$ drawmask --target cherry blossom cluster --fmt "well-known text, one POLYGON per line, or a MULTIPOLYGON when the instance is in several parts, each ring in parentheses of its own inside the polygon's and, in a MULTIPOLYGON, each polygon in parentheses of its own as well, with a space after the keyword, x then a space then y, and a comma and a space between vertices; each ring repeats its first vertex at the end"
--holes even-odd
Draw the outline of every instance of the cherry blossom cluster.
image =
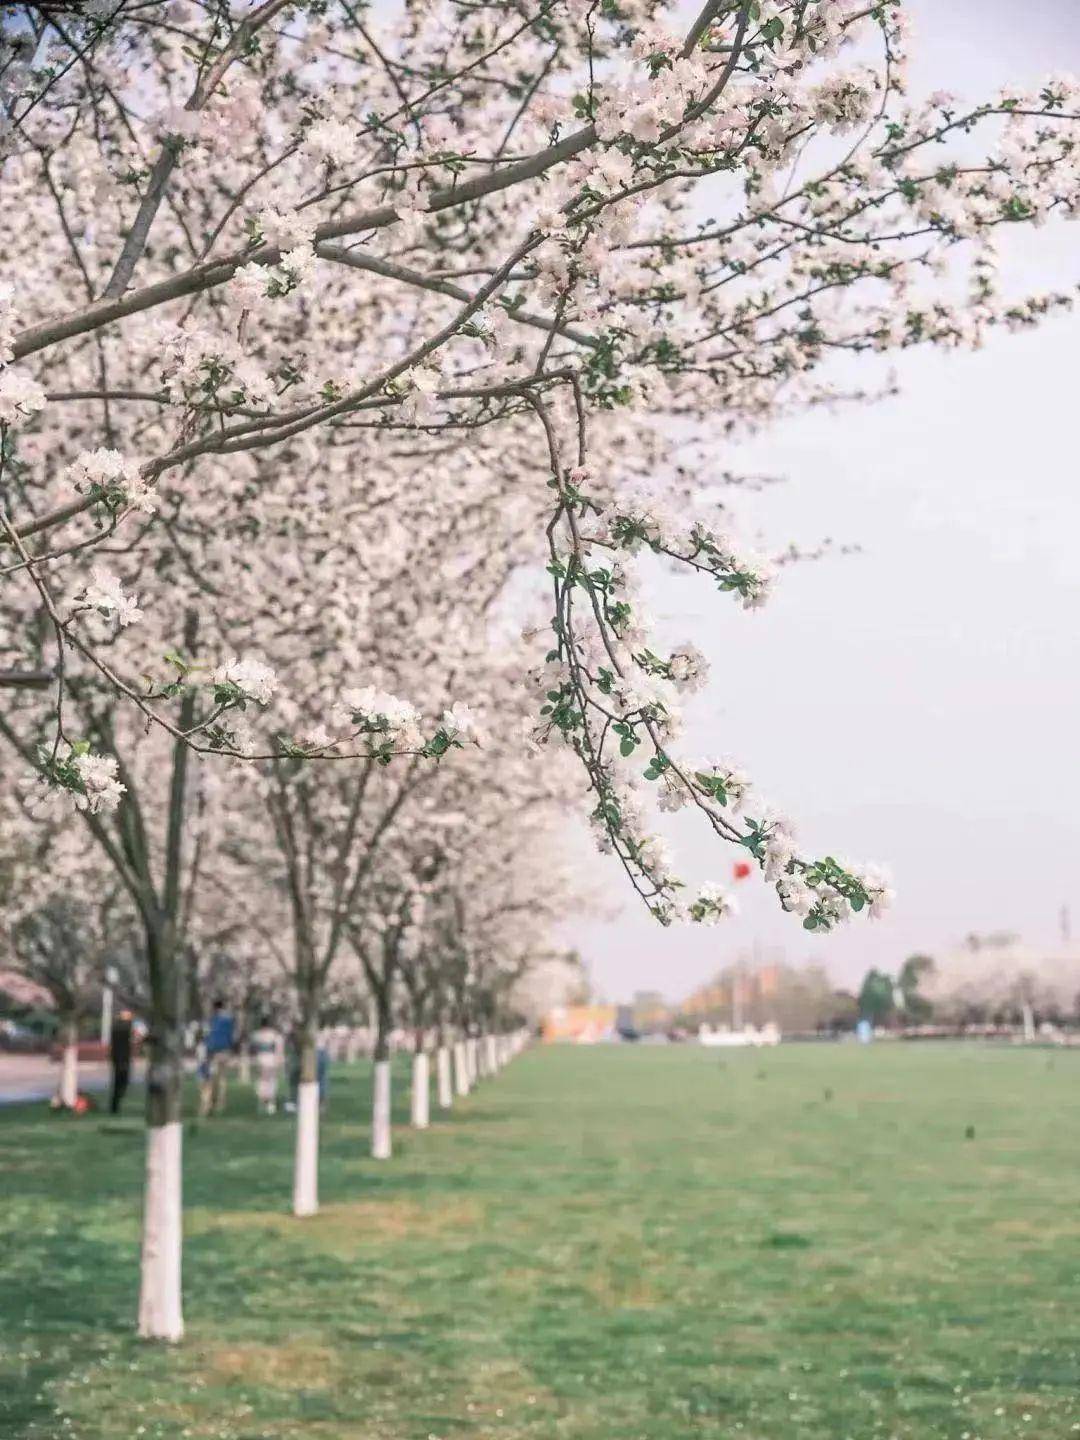
MULTIPOLYGON (((540 675, 543 734, 562 733, 588 774, 597 826, 661 918, 674 914, 679 886, 624 773, 637 766, 664 811, 691 804, 718 835, 756 858, 784 904, 813 929, 883 904, 888 886, 872 872, 782 852, 787 823, 749 805, 738 771, 678 760, 679 699, 704 683, 705 659, 690 641, 668 654, 652 640, 635 573, 648 555, 699 572, 750 610, 768 599, 774 566, 740 545, 726 513, 690 504, 699 478, 673 458, 686 445, 713 459, 729 434, 845 394, 828 370, 831 359, 925 345, 978 346, 992 328, 1025 329, 1073 304, 1067 280, 1035 294, 1007 294, 993 259, 999 236, 1080 214, 1080 84, 1064 75, 967 105, 951 95, 908 96, 905 7, 843 0, 721 0, 684 19, 645 0, 588 10, 577 4, 409 7, 382 17, 333 0, 310 7, 103 4, 57 22, 32 4, 0 51, 3 170, 0 180, 0 452, 3 633, 12 657, 55 674, 54 694, 19 699, 16 710, 55 765, 79 734, 103 762, 123 737, 109 706, 202 754, 255 761, 435 759, 476 736, 462 693, 499 726, 463 661, 453 682, 401 658, 416 644, 475 658, 511 570, 548 565, 555 635, 540 675)), ((86 797, 73 757, 55 784, 86 797)), ((706 893, 694 918, 718 919, 726 902, 706 893)))
POLYGON ((718 837, 745 850, 776 889, 782 908, 801 916, 805 929, 826 931, 864 909, 877 916, 888 904, 892 893, 882 872, 799 855, 791 822, 753 799, 749 777, 731 762, 690 765, 673 754, 681 723, 677 692, 694 690, 704 675, 704 657, 690 644, 662 658, 648 645, 649 630, 635 578, 622 564, 602 565, 592 559, 593 548, 615 547, 634 556, 645 548, 716 576, 721 589, 736 593, 750 609, 764 600, 765 566, 740 556, 736 543, 692 517, 687 527, 689 542, 671 539, 675 521, 652 497, 628 495, 607 507, 588 494, 589 471, 582 461, 560 472, 558 443, 549 417, 541 406, 558 503, 552 522, 549 571, 555 587, 554 646, 532 678, 541 697, 539 742, 559 734, 584 764, 598 798, 590 818, 601 850, 617 855, 635 888, 663 924, 680 918, 711 924, 734 912, 734 901, 721 886, 707 886, 687 905, 667 842, 651 831, 638 779, 626 767, 647 760, 639 778, 655 786, 657 809, 669 812, 693 806, 718 837), (583 529, 589 515, 606 521, 599 535, 583 529), (557 538, 561 530, 569 548, 560 553, 557 538))
POLYGON ((41 753, 41 778, 56 792, 68 792, 76 810, 95 815, 102 811, 111 811, 117 808, 127 788, 118 778, 118 762, 114 756, 91 753, 89 742, 79 741, 71 745, 64 755, 41 753))
MULTIPOLYGON (((606 525, 608 541, 614 546, 634 554, 644 545, 652 551, 712 575, 721 591, 737 592, 745 608, 752 609, 765 605, 774 576, 773 567, 767 559, 741 547, 730 535, 716 530, 704 519, 694 518, 688 521, 656 495, 640 496, 621 493, 611 505, 597 508, 606 525)), ((581 479, 571 471, 571 483, 579 487, 581 479)))
POLYGON ((23 368, 13 365, 0 366, 0 427, 14 429, 25 424, 45 408, 46 398, 43 389, 23 368))
POLYGON ((118 576, 100 566, 94 566, 91 570, 89 582, 77 598, 75 613, 82 608, 94 610, 105 617, 115 617, 120 626, 126 626, 137 622, 142 616, 137 596, 125 591, 123 583, 118 576))
POLYGON ((68 468, 67 478, 75 492, 86 495, 111 515, 128 508, 151 514, 156 506, 155 493, 137 462, 127 458, 119 451, 102 447, 92 451, 82 452, 68 468))

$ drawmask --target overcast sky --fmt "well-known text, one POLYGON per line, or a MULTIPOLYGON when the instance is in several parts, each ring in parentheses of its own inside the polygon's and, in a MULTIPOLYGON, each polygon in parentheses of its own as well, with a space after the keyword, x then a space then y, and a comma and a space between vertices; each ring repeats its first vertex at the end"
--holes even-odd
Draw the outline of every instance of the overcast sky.
MULTIPOLYGON (((721 467, 782 473, 789 482, 740 504, 741 529, 766 535, 775 547, 829 537, 861 543, 863 554, 788 568, 766 612, 747 615, 692 580, 666 579, 653 600, 667 633, 696 640, 714 661, 713 681, 688 711, 688 748, 740 757, 768 796, 795 818, 808 849, 888 863, 900 893, 893 916, 824 938, 809 937, 756 879, 740 887, 743 914, 720 928, 663 931, 624 896, 620 877, 606 862, 594 861, 602 901, 619 915, 569 927, 601 993, 615 1000, 647 987, 678 998, 749 946, 782 947, 789 961, 825 963, 839 982, 857 981, 869 963, 894 968, 913 950, 938 951, 972 930, 1016 930, 1036 944, 1060 939, 1060 907, 1071 903, 1074 933, 1080 931, 1080 770, 1077 763, 1080 627, 1080 495, 1076 454, 1079 321, 1068 317, 1029 335, 999 337, 979 354, 910 353, 896 363, 903 394, 883 404, 799 417, 726 454, 721 467)), ((1052 70, 1080 71, 1080 4, 1069 0, 915 0, 914 88, 977 95, 1003 82, 1037 80, 1052 70)), ((1032 287, 1064 285, 1079 274, 1080 227, 1026 237, 1011 257, 1011 273, 1032 287)), ((730 877, 732 853, 709 844, 695 825, 671 826, 683 872, 697 879, 730 877)))

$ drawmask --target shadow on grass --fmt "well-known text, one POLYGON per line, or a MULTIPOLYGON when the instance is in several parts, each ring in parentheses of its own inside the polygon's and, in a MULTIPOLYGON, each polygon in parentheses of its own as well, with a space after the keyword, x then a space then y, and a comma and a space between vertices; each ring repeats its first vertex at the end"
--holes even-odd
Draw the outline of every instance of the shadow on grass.
POLYGON ((10 1201, 13 1177, 9 1169, 4 1174, 6 1197, 0 1240, 5 1260, 0 1296, 0 1432, 7 1440, 54 1436, 56 1415, 49 1388, 54 1381, 64 1381, 74 1370, 115 1349, 116 1339, 130 1335, 137 1275, 137 1255, 128 1239, 100 1237, 81 1222, 76 1197, 50 1207, 47 1217, 35 1206, 31 1217, 18 1200, 10 1201))
MULTIPOLYGON (((142 1096, 129 1096, 129 1119, 96 1112, 80 1118, 56 1115, 39 1102, 0 1110, 0 1252, 5 1256, 0 1294, 0 1435, 6 1440, 53 1440, 60 1431, 52 1386, 106 1356, 110 1365, 151 1353, 134 1338, 145 1131, 140 1116, 142 1096)), ((296 1295, 307 1289, 327 1298, 341 1282, 341 1261, 331 1249, 310 1248, 310 1227, 289 1217, 295 1122, 291 1115, 257 1116, 251 1091, 235 1083, 221 1117, 190 1118, 197 1105, 195 1086, 187 1087, 184 1130, 185 1300, 190 1324, 220 1313, 240 1329, 265 1317, 267 1300, 253 1273, 296 1295), (265 1217, 283 1221, 280 1231, 268 1232, 265 1217)), ((383 1170, 367 1156, 370 1084, 362 1069, 335 1074, 322 1130, 321 1201, 328 1211, 360 1196, 373 1203, 412 1195, 421 1207, 435 1208, 456 1187, 457 1176, 447 1171, 444 1185, 410 1167, 411 1136, 398 1141, 395 1168, 383 1170)), ((396 1077, 395 1125, 409 1120, 405 1071, 396 1077)), ((368 1281, 363 1257, 350 1255, 353 1282, 362 1290, 368 1281)), ((458 1120, 453 1111, 437 1123, 446 1134, 458 1120)), ((378 1316, 371 1315, 372 1333, 378 1334, 378 1316)))

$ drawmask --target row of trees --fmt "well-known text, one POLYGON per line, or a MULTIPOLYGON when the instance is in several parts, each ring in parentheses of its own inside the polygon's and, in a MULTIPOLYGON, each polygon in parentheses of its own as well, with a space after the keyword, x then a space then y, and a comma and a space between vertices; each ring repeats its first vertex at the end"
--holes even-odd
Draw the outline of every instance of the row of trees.
POLYGON ((702 1022, 724 1026, 777 1024, 784 1035, 853 1030, 861 1018, 878 1027, 958 1026, 1003 1023, 1023 1025, 1030 1032, 1036 1018, 1073 1025, 1080 1014, 1080 946, 1038 948, 1023 944, 1015 934, 971 935, 962 945, 933 957, 922 953, 909 956, 894 975, 874 965, 867 970, 856 993, 836 988, 826 969, 817 965, 791 966, 779 960, 754 966, 744 962, 725 965, 716 976, 673 1011, 659 1006, 659 1022, 693 1030, 702 1022))
POLYGON ((575 904, 575 893, 554 849, 552 797, 528 786, 519 768, 474 747, 453 766, 429 769, 405 797, 382 796, 378 840, 366 830, 347 853, 351 879, 363 866, 363 882, 352 886, 343 919, 331 880, 314 867, 322 849, 320 825, 340 807, 346 816, 374 799, 386 772, 269 767, 250 798, 265 804, 265 781, 272 780, 280 826, 257 825, 202 794, 197 831, 185 845, 185 864, 200 866, 204 881, 193 884, 186 868, 174 954, 177 988, 168 995, 170 1088, 162 1094, 159 1037, 152 1030, 160 1011, 138 912, 84 835, 11 801, 4 831, 10 963, 53 994, 65 1048, 61 1094, 71 1103, 75 1090, 75 1042, 80 1018, 97 1010, 106 970, 115 971, 118 998, 151 1018, 147 1097, 151 1119, 167 1104, 165 1124, 152 1126, 139 1327, 144 1333, 176 1339, 183 1333, 180 1300, 180 1136, 185 1031, 208 1015, 211 998, 222 995, 240 1014, 251 1016, 264 1007, 288 1022, 300 1041, 300 1070, 292 1207, 298 1217, 318 1210, 319 1090, 314 1062, 320 1030, 329 1021, 362 1024, 370 1030, 375 1076, 371 1153, 381 1159, 390 1157, 390 1043, 392 1031, 407 1029, 413 1052, 413 1123, 427 1125, 432 1065, 440 1104, 447 1106, 505 1058, 504 1046, 533 1011, 536 993, 562 983, 551 935, 553 921, 575 904), (531 816, 469 796, 482 765, 489 802, 497 776, 528 798, 531 816), (317 784, 346 786, 344 795, 318 790, 317 784), (342 938, 335 947, 331 933, 340 919, 342 938))
MULTIPOLYGON (((286 984, 300 1039, 301 1060, 294 1209, 304 1215, 317 1208, 317 1035, 322 1015, 361 979, 376 1005, 380 1075, 396 992, 408 993, 413 1028, 467 1036, 501 1016, 507 985, 547 947, 550 922, 570 898, 549 832, 566 795, 565 771, 535 765, 516 741, 527 697, 510 683, 514 644, 492 647, 486 604, 508 581, 516 560, 511 548, 480 549, 475 532, 426 507, 411 527, 409 565, 376 574, 327 617, 321 586, 329 539, 285 535, 278 559, 300 568, 270 617, 269 581, 261 616, 247 616, 221 589, 214 608, 192 595, 185 614, 187 650, 173 665, 195 668, 201 633, 230 619, 242 634, 272 624, 279 658, 292 652, 292 670, 318 694, 349 650, 359 676, 377 676, 381 685, 340 690, 342 705, 378 705, 380 720, 340 763, 311 763, 303 753, 266 754, 229 775, 192 750, 190 738, 218 726, 229 679, 204 703, 200 687, 187 686, 175 736, 146 725, 112 686, 66 667, 62 718, 109 754, 118 796, 112 807, 81 791, 75 821, 34 783, 9 788, 6 798, 10 916, 21 951, 37 945, 60 904, 67 917, 53 936, 79 955, 88 967, 106 958, 137 979, 150 1023, 147 1186, 140 1328, 145 1335, 179 1336, 179 1230, 181 1087, 185 1021, 210 990, 286 984), (486 583, 456 599, 415 579, 450 553, 486 583), (440 719, 422 735, 420 713, 384 688, 402 682, 440 719), (454 702, 451 686, 467 672, 472 708, 454 702), (480 736, 479 720, 495 712, 508 727, 480 736)), ((0 730, 27 763, 46 753, 49 712, 33 695, 20 696, 0 719, 0 730)), ((177 564, 177 550, 163 527, 154 566, 165 575, 177 564)), ((231 665, 250 684, 258 683, 258 664, 245 658, 231 665)), ((119 630, 101 643, 121 654, 128 637, 119 630)), ((361 526, 353 525, 350 544, 363 545, 361 526)))
POLYGON ((895 978, 874 967, 866 973, 858 998, 858 1014, 878 1025, 937 1025, 960 1026, 995 1024, 1023 1025, 1025 1032, 1032 1035, 1037 1019, 1074 1026, 1080 1013, 1080 948, 1072 945, 1038 947, 1025 944, 1013 933, 997 933, 986 936, 971 935, 960 945, 934 956, 915 954, 906 960, 895 978))
MULTIPOLYGON (((191 958, 226 950, 244 968, 273 953, 288 974, 302 1030, 302 1093, 312 1096, 319 1013, 354 960, 376 998, 426 950, 499 969, 543 945, 548 918, 564 907, 549 819, 581 796, 597 837, 658 920, 718 921, 733 907, 722 885, 685 894, 654 813, 684 808, 759 870, 784 909, 813 931, 884 908, 891 892, 881 871, 808 851, 732 760, 680 752, 679 697, 701 686, 707 663, 695 644, 659 645, 637 586, 640 553, 687 570, 750 611, 768 599, 774 567, 739 543, 724 504, 723 436, 852 391, 821 374, 827 359, 927 344, 976 345, 993 325, 1024 326, 1069 303, 1068 295, 1002 296, 992 245, 1002 227, 1074 213, 1080 204, 1075 85, 1066 79, 966 107, 948 96, 906 101, 904 7, 843 0, 710 0, 680 27, 651 0, 409 6, 384 24, 345 0, 181 3, 6 6, 0 36, 0 642, 6 689, 4 814, 16 918, 58 892, 120 907, 144 976, 151 1024, 142 1333, 175 1339, 179 1329, 180 1080, 191 958), (533 596, 538 623, 517 631, 533 596)), ((318 1112, 302 1104, 297 1153, 311 1155, 318 1112)))

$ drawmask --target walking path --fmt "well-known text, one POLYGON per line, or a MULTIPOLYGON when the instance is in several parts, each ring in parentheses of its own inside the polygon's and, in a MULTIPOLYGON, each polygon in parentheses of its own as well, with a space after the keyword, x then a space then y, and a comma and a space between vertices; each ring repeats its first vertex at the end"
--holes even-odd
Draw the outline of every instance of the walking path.
MULTIPOLYGON (((57 1090, 60 1070, 59 1064, 42 1055, 0 1053, 0 1105, 48 1100, 57 1090)), ((99 1092, 108 1089, 110 1081, 109 1066, 104 1062, 82 1062, 79 1067, 79 1085, 81 1090, 99 1092)), ((133 1082, 140 1077, 140 1067, 135 1067, 133 1082)))

